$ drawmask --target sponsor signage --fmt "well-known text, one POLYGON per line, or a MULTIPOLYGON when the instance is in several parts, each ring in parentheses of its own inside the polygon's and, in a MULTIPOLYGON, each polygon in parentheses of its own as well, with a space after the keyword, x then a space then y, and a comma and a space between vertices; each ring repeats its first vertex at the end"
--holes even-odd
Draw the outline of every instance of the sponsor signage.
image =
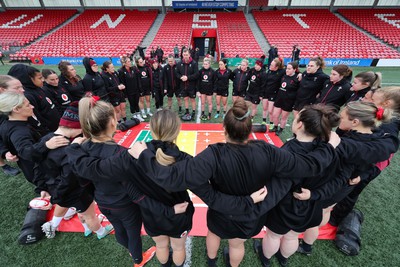
MULTIPOLYGON (((42 59, 44 63, 45 64, 52 65, 56 65, 61 61, 67 61, 71 63, 73 65, 82 65, 83 63, 83 57, 43 57, 42 59)), ((110 58, 104 57, 95 57, 93 58, 99 66, 103 64, 105 61, 109 61, 111 59, 110 58)), ((121 65, 120 58, 111 58, 112 59, 112 63, 115 65, 121 65)))
POLYGON ((172 1, 172 7, 175 9, 236 9, 238 6, 238 1, 172 1))

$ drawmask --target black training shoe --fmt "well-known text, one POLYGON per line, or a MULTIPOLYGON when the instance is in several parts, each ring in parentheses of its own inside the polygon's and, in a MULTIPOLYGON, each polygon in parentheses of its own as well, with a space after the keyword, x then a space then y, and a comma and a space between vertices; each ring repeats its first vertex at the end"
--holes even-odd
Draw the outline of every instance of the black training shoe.
POLYGON ((307 256, 311 256, 312 252, 312 248, 309 250, 305 249, 303 243, 304 242, 300 242, 299 246, 297 250, 297 252, 303 254, 307 256))
POLYGON ((227 267, 231 267, 230 262, 229 251, 228 247, 224 247, 223 252, 223 257, 225 262, 225 266, 227 267))
POLYGON ((278 137, 283 131, 283 128, 279 128, 275 133, 278 137))
POLYGON ((269 131, 270 132, 277 132, 278 130, 278 126, 275 126, 275 125, 271 128, 270 126, 269 131))
POLYGON ((11 166, 6 164, 7 165, 2 166, 3 171, 6 175, 15 176, 20 173, 20 170, 16 168, 12 167, 11 166))
POLYGON ((281 253, 279 249, 278 251, 275 255, 281 267, 285 267, 288 266, 288 258, 285 258, 281 253))
POLYGON ((255 239, 253 243, 253 248, 255 252, 260 260, 262 266, 265 267, 270 267, 270 263, 269 259, 267 259, 263 253, 262 246, 262 245, 260 241, 255 239))
POLYGON ((218 257, 217 257, 213 259, 210 259, 207 255, 207 266, 210 267, 217 267, 216 263, 218 259, 218 257))

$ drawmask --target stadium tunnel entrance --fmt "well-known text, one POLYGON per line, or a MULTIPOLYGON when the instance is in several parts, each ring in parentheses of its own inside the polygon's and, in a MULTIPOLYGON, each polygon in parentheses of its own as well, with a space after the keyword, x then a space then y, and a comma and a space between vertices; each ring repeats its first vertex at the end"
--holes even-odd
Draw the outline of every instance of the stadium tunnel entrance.
POLYGON ((218 60, 218 56, 217 56, 219 53, 218 46, 217 29, 193 29, 192 32, 192 37, 191 44, 193 48, 199 48, 199 56, 205 56, 208 54, 212 55, 216 59, 214 60, 218 60))

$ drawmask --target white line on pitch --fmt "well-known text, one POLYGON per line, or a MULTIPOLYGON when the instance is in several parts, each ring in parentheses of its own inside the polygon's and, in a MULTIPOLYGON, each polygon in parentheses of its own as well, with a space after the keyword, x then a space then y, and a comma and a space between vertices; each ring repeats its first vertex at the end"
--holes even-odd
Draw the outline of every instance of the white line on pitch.
POLYGON ((184 265, 184 267, 190 267, 192 264, 191 265, 192 248, 192 237, 190 236, 187 237, 185 248, 186 246, 186 259, 184 265))
POLYGON ((201 107, 201 98, 199 97, 197 108, 196 120, 196 124, 197 122, 199 125, 200 121, 201 107))

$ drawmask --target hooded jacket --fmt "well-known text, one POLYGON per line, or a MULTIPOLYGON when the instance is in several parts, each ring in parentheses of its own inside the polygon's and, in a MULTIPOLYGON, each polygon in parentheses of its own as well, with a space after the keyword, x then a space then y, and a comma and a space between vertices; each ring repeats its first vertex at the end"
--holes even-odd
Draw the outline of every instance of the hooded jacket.
POLYGON ((91 92, 95 95, 100 96, 101 99, 107 101, 109 97, 105 87, 104 81, 102 77, 99 72, 93 72, 90 65, 90 60, 94 60, 92 58, 86 57, 83 60, 83 64, 86 70, 86 74, 82 80, 85 91, 86 92, 91 92))
POLYGON ((34 113, 36 121, 31 119, 29 120, 30 124, 36 128, 42 135, 46 134, 51 131, 55 131, 58 127, 60 116, 53 101, 48 97, 46 95, 43 89, 38 87, 33 84, 32 80, 28 74, 28 69, 32 68, 23 64, 16 64, 9 70, 8 74, 20 80, 25 89, 24 95, 34 107, 34 113))

